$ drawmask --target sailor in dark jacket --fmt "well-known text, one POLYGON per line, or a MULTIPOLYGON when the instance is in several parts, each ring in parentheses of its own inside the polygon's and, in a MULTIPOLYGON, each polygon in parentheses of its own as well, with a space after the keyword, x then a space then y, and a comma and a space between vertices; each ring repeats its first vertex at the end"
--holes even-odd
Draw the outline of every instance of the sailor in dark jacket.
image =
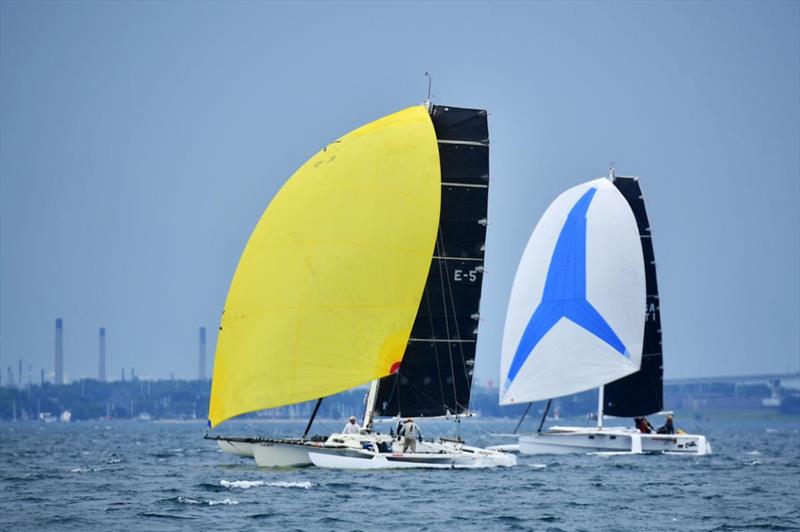
POLYGON ((665 424, 658 429, 657 432, 659 434, 674 434, 675 432, 673 421, 673 416, 671 415, 667 415, 665 424))

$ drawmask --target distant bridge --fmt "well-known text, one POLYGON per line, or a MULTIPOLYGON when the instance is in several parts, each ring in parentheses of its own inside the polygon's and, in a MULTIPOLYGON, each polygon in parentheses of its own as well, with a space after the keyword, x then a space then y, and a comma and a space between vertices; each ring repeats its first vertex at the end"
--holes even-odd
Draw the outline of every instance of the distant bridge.
POLYGON ((714 383, 755 383, 764 382, 771 383, 776 381, 780 382, 793 381, 800 381, 800 372, 792 373, 780 373, 751 375, 698 377, 674 379, 664 379, 665 385, 684 385, 714 383))

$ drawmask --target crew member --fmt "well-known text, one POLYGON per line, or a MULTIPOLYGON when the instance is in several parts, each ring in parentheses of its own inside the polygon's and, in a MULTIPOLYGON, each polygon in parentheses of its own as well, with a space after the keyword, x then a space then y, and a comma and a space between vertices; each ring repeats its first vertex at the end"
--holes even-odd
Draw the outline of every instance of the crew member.
POLYGON ((342 431, 343 434, 358 434, 361 430, 360 426, 356 422, 355 416, 350 416, 350 417, 343 430, 342 431))
POLYGON ((405 453, 410 448, 412 453, 416 452, 416 443, 421 434, 418 426, 414 422, 412 418, 407 418, 406 422, 403 425, 398 432, 398 436, 403 437, 403 448, 402 452, 405 453))
POLYGON ((646 434, 652 433, 654 429, 646 417, 640 417, 637 427, 641 433, 646 434))
POLYGON ((673 421, 673 417, 670 413, 669 415, 667 415, 665 424, 657 429, 657 434, 674 434, 675 432, 673 421))

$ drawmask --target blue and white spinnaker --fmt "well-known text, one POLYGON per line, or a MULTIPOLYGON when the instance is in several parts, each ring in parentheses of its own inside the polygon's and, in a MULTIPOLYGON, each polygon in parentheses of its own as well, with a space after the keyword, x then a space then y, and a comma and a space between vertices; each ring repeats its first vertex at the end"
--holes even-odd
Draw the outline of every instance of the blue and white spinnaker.
POLYGON ((594 388, 636 372, 641 362, 645 311, 645 272, 640 236, 634 215, 624 197, 608 179, 601 178, 571 188, 556 198, 539 221, 528 243, 517 270, 509 303, 503 341, 500 375, 500 404, 513 404, 553 398, 594 388))

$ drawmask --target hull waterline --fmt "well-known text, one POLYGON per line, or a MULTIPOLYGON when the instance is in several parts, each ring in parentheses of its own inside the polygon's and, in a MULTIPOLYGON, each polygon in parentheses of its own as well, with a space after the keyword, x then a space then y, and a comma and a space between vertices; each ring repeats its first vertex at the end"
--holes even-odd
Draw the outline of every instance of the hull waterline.
POLYGON ((643 434, 634 429, 620 428, 553 427, 549 430, 541 433, 519 436, 519 453, 524 454, 611 454, 666 454, 711 455, 711 446, 704 436, 689 434, 643 434))

